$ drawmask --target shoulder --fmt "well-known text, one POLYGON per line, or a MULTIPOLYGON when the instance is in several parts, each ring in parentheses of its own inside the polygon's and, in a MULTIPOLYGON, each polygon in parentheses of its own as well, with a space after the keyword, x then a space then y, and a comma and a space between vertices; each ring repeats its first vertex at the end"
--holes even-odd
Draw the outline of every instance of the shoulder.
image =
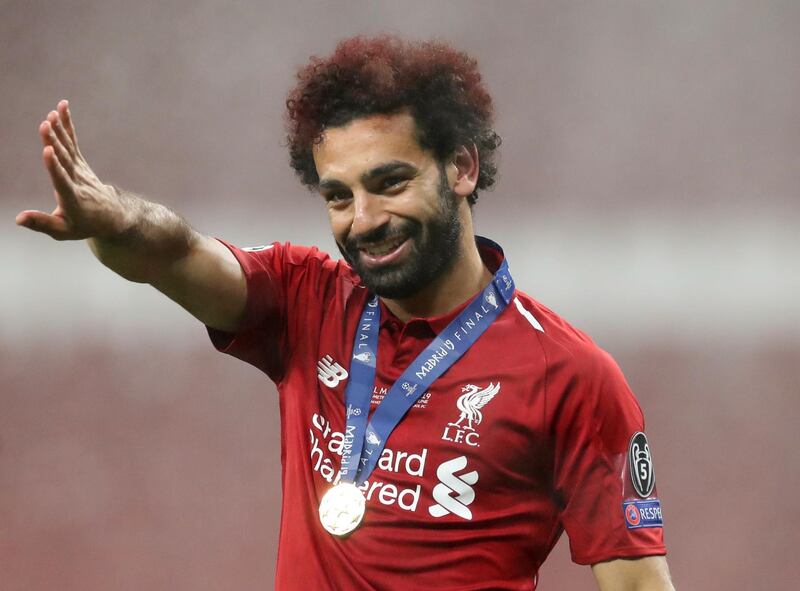
POLYGON ((345 274, 353 272, 346 262, 332 258, 330 254, 315 246, 298 245, 290 242, 274 242, 263 246, 245 247, 241 249, 250 256, 264 259, 279 258, 284 265, 303 266, 313 265, 322 267, 345 274))
POLYGON ((354 284, 359 283, 359 278, 346 261, 334 259, 328 253, 321 250, 316 246, 295 245, 290 242, 275 242, 259 246, 237 247, 222 241, 228 246, 245 269, 254 268, 266 269, 277 275, 289 278, 299 273, 305 275, 304 271, 333 278, 339 278, 354 284))
POLYGON ((584 332, 574 327, 561 316, 524 293, 517 292, 518 303, 541 325, 541 331, 536 331, 541 353, 545 359, 547 376, 546 381, 546 394, 548 410, 555 419, 560 415, 571 420, 580 414, 600 426, 607 419, 615 419, 621 415, 630 416, 634 422, 641 422, 641 410, 619 366, 609 353, 600 347, 584 332))
POLYGON ((556 367, 568 367, 580 374, 594 374, 616 365, 610 355, 596 344, 590 336, 570 323, 563 317, 524 292, 517 290, 512 305, 523 319, 527 320, 537 331, 537 337, 547 357, 548 365, 556 367))

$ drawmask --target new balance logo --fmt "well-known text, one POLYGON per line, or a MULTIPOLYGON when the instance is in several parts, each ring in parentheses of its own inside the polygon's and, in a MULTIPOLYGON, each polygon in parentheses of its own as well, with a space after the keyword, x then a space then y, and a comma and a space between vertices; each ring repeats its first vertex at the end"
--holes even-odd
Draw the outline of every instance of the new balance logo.
POLYGON ((428 509, 431 516, 438 518, 452 513, 466 520, 472 520, 472 513, 468 506, 475 500, 475 493, 472 487, 478 480, 479 476, 476 470, 456 477, 456 473, 466 468, 467 460, 465 456, 461 456, 440 464, 437 470, 437 476, 441 482, 434 487, 432 492, 433 498, 437 503, 428 509))
POLYGON ((325 385, 332 388, 337 386, 341 381, 347 378, 349 374, 341 365, 334 361, 330 355, 327 355, 317 362, 318 372, 318 379, 325 385))

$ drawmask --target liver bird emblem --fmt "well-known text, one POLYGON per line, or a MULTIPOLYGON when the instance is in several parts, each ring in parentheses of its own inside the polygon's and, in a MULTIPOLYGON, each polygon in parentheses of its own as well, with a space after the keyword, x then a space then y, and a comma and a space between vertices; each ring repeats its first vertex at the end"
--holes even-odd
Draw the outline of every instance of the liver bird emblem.
POLYGON ((477 386, 470 384, 466 385, 462 389, 463 394, 459 397, 456 403, 457 407, 461 412, 460 416, 453 426, 462 426, 462 422, 466 420, 467 424, 465 428, 468 430, 474 430, 473 424, 480 424, 482 420, 482 416, 481 409, 499 392, 500 386, 499 381, 497 384, 491 383, 485 388, 481 389, 477 386))

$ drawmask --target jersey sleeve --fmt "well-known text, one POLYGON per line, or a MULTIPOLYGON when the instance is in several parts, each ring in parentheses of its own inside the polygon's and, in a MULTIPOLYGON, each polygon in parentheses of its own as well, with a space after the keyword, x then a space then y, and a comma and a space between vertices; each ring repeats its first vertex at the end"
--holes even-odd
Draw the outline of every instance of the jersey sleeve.
POLYGON ((643 415, 635 398, 617 365, 607 353, 593 345, 573 356, 572 370, 555 377, 553 385, 562 394, 552 401, 552 425, 554 441, 554 487, 562 506, 561 521, 568 535, 573 562, 581 564, 592 564, 618 558, 630 558, 665 554, 660 502, 657 497, 652 460, 644 431, 643 415), (631 463, 632 449, 636 459, 631 463))
POLYGON ((236 357, 262 370, 277 384, 281 381, 298 335, 305 334, 312 338, 304 324, 305 318, 304 311, 310 302, 323 301, 328 291, 333 287, 342 268, 341 264, 316 248, 274 243, 269 245, 242 249, 220 240, 234 255, 242 267, 247 284, 247 300, 242 328, 236 333, 228 333, 207 327, 210 339, 217 350, 236 357))

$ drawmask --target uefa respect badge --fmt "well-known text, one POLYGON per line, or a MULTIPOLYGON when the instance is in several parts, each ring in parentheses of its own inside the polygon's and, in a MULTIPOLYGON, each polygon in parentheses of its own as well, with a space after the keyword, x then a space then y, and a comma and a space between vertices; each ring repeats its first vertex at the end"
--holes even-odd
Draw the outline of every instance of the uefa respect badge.
POLYGON ((627 529, 633 529, 659 527, 663 527, 663 519, 660 500, 656 499, 650 499, 648 500, 633 500, 623 502, 623 511, 627 529))

